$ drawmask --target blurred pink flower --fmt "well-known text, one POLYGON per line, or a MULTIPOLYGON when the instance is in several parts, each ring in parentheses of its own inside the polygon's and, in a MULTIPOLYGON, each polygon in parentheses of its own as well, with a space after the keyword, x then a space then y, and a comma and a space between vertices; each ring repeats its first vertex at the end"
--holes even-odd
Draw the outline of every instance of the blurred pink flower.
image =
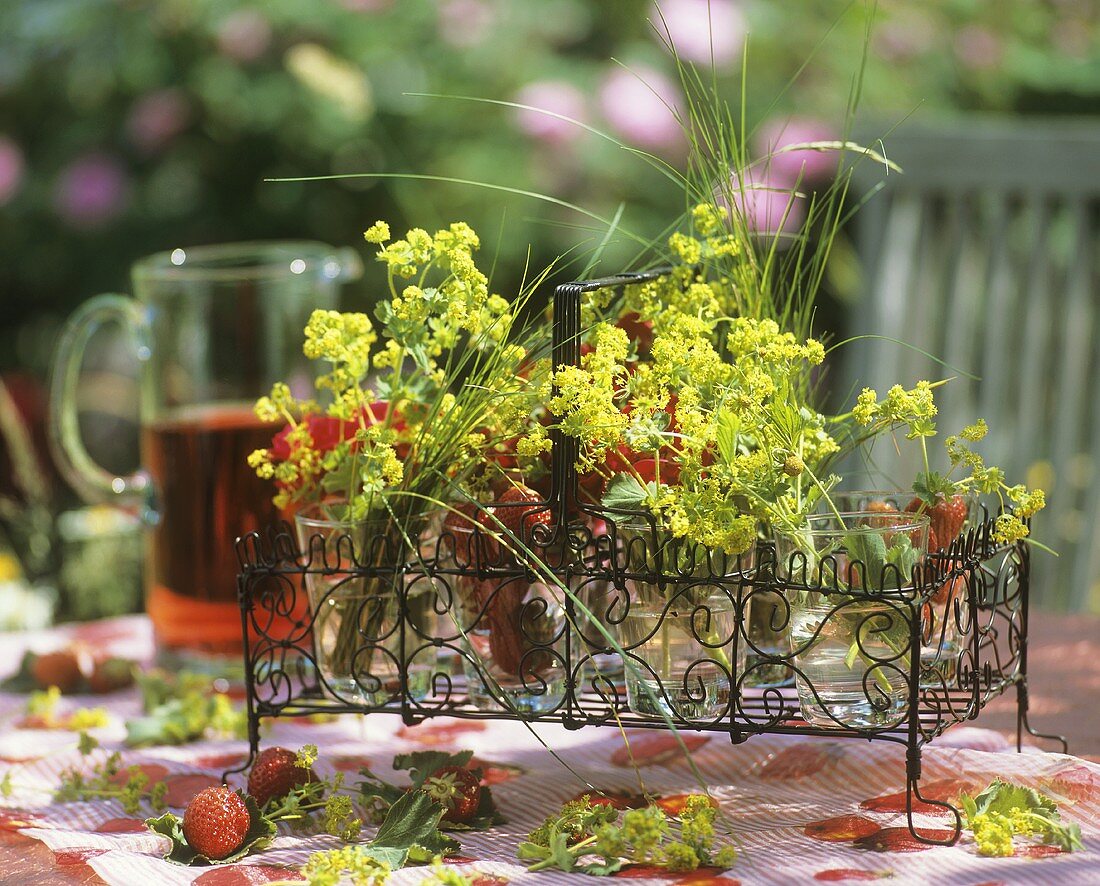
MULTIPOLYGON (((800 229, 805 219, 805 209, 800 198, 794 194, 789 184, 755 172, 755 174, 747 174, 742 184, 735 175, 731 180, 731 189, 733 204, 751 232, 764 235, 793 234, 800 229)), ((719 205, 729 209, 729 204, 725 196, 721 194, 716 198, 719 205)))
POLYGON ((262 56, 270 46, 272 35, 272 28, 266 17, 255 9, 241 9, 230 14, 218 27, 217 40, 220 51, 227 56, 241 62, 251 62, 262 56))
POLYGON ((876 28, 872 38, 873 46, 877 55, 887 61, 900 62, 910 61, 925 52, 929 51, 937 42, 936 32, 926 13, 922 11, 910 11, 899 9, 893 11, 880 27, 876 28))
MULTIPOLYGON (((585 97, 578 88, 567 82, 546 80, 530 83, 523 87, 515 97, 516 102, 586 123, 587 111, 585 97)), ((516 109, 516 121, 521 131, 535 139, 554 145, 568 144, 584 134, 584 130, 577 125, 545 113, 523 109, 516 109)))
POLYGON ((471 48, 482 44, 488 37, 494 23, 494 11, 489 3, 479 0, 445 0, 439 6, 438 26, 440 38, 445 42, 456 48, 471 48))
POLYGON ((756 156, 762 158, 769 171, 771 179, 792 186, 802 177, 802 181, 811 184, 827 179, 835 173, 839 158, 835 151, 800 150, 774 153, 785 146, 812 142, 837 140, 837 135, 826 123, 806 118, 792 118, 788 120, 774 119, 766 122, 756 134, 754 147, 756 156))
POLYGON ((653 6, 651 20, 662 40, 670 38, 678 55, 685 60, 702 65, 709 65, 712 58, 716 67, 726 66, 738 57, 743 47, 747 29, 744 13, 739 4, 731 0, 659 0, 653 6))
POLYGON ((633 144, 650 149, 668 148, 683 142, 683 131, 673 112, 682 113, 683 103, 679 87, 663 74, 651 68, 639 65, 629 70, 615 68, 607 74, 600 88, 600 104, 605 119, 617 133, 633 144))
POLYGON ((54 189, 54 203, 57 213, 74 227, 89 228, 105 224, 120 213, 128 200, 129 184, 125 170, 116 158, 103 154, 89 154, 74 161, 61 172, 54 189))
POLYGON ((955 55, 964 67, 974 70, 986 70, 996 68, 1001 62, 1003 51, 1001 42, 997 36, 986 28, 976 25, 971 25, 963 28, 956 34, 953 47, 955 55))
POLYGON ((189 121, 190 111, 187 99, 181 90, 170 88, 146 94, 136 101, 130 111, 126 124, 130 138, 135 145, 146 152, 154 152, 164 147, 176 136, 185 129, 189 121))
POLYGON ((25 166, 24 156, 18 145, 6 135, 0 135, 0 205, 6 204, 14 197, 20 186, 25 166))

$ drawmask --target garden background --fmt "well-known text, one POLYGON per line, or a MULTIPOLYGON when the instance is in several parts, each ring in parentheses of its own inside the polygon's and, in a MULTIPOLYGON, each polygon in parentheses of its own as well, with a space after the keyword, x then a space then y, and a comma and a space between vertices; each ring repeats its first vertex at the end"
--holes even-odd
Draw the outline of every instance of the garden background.
MULTIPOLYGON (((743 53, 748 45, 747 120, 757 155, 777 144, 834 137, 863 46, 868 6, 823 0, 663 0, 660 15, 644 0, 269 0, 8 0, 0 14, 0 370, 9 396, 0 397, 0 625, 62 619, 140 609, 140 530, 124 514, 81 508, 50 467, 44 431, 45 381, 59 326, 78 303, 100 291, 127 291, 129 265, 140 256, 174 247, 233 240, 288 238, 355 244, 374 219, 429 226, 463 218, 483 233, 496 262, 494 289, 514 291, 526 265, 537 268, 580 244, 577 264, 562 267, 560 281, 577 272, 602 236, 597 223, 565 206, 438 178, 480 182, 550 195, 607 219, 619 211, 634 230, 656 237, 681 198, 672 184, 614 142, 559 118, 565 116, 678 165, 687 147, 670 109, 683 107, 674 64, 657 31, 666 25, 681 57, 713 68, 732 98, 739 89, 743 53), (267 178, 407 172, 437 180, 367 177, 315 183, 271 183, 267 178), (557 117, 490 102, 512 102, 545 108, 557 117)), ((967 123, 992 114, 1030 132, 1054 117, 1100 114, 1100 10, 1094 0, 880 0, 871 39, 858 127, 885 134, 900 121, 967 123)), ((112 469, 132 469, 137 454, 135 367, 105 340, 91 361, 81 396, 93 453, 112 469)), ((859 322, 853 311, 865 282, 852 237, 835 253, 817 325, 840 339, 859 322)), ((1059 506, 1057 478, 1038 462, 1034 476, 1053 488, 1036 534, 1056 549, 1086 543, 1082 518, 1059 506)), ((1100 610, 1100 575, 1090 575, 1091 587, 1081 595, 1038 584, 1040 604, 1100 610)), ((603 253, 601 271, 629 266, 636 249, 619 237, 603 253)), ((763 228, 776 209, 763 198, 750 208, 763 228)), ((348 290, 349 305, 371 301, 368 283, 348 290)))

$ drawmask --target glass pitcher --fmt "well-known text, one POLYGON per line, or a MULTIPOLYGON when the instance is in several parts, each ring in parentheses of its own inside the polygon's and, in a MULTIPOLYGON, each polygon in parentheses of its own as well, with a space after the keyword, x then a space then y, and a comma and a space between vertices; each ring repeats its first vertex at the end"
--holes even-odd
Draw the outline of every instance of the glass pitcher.
POLYGON ((51 436, 55 458, 68 481, 88 501, 112 501, 137 508, 146 520, 146 608, 153 625, 159 663, 172 667, 239 666, 242 647, 241 619, 237 601, 235 537, 277 521, 271 482, 258 479, 245 460, 253 449, 270 446, 276 427, 259 422, 251 406, 277 380, 286 380, 299 397, 312 389, 312 372, 302 352, 303 329, 314 308, 337 309, 340 284, 361 275, 362 265, 355 252, 308 241, 231 244, 174 250, 139 260, 132 269, 134 299, 108 293, 89 300, 72 316, 60 338, 51 386, 51 436), (85 346, 99 327, 116 322, 128 332, 140 363, 141 468, 129 476, 116 476, 95 463, 79 436, 76 395, 85 346))

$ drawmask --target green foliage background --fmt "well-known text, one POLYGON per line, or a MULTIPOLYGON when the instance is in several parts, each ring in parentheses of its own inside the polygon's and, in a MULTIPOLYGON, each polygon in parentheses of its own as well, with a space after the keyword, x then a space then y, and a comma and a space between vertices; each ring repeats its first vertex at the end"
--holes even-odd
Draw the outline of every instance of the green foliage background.
MULTIPOLYGON (((102 289, 125 289, 129 262, 152 251, 213 241, 292 236, 353 243, 376 216, 425 225, 466 218, 492 243, 504 223, 498 281, 516 281, 532 241, 541 263, 589 236, 583 218, 559 208, 458 185, 366 179, 324 183, 270 184, 264 178, 358 172, 411 172, 485 181, 549 193, 609 216, 626 200, 630 227, 653 235, 680 205, 667 183, 612 143, 589 134, 551 144, 523 133, 512 108, 412 96, 407 93, 446 93, 509 101, 531 82, 552 81, 573 84, 584 98, 587 123, 607 130, 598 92, 617 64, 675 75, 671 59, 654 32, 649 0, 269 0, 11 0, 0 12, 0 146, 20 160, 15 183, 0 192, 0 365, 44 368, 56 323, 78 302, 102 289), (89 155, 114 169, 115 206, 103 219, 75 222, 59 209, 66 171, 89 155)), ((1015 113, 1094 112, 1100 109, 1100 28, 1096 4, 1086 0, 881 0, 862 106, 878 120, 980 109, 1015 113)), ((794 113, 827 120, 840 114, 858 57, 868 5, 825 0, 713 0, 713 14, 728 13, 749 38, 751 121, 794 113), (810 64, 789 92, 783 87, 810 55, 810 64)), ((666 0, 663 11, 674 25, 699 27, 699 0, 666 0)), ((735 95, 740 52, 717 71, 735 95)), ((633 252, 625 243, 607 262, 625 261, 633 252)), ((660 152, 675 164, 682 159, 682 147, 660 152)))

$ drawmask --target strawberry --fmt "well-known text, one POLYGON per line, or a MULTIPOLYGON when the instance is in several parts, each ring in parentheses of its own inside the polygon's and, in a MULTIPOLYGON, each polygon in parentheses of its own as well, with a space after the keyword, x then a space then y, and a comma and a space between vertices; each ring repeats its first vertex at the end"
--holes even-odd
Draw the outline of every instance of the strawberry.
POLYGON ((105 694, 129 687, 133 684, 133 663, 125 659, 114 657, 95 660, 92 672, 88 680, 91 691, 96 694, 105 694))
POLYGON ((297 758, 295 753, 282 747, 270 747, 260 752, 249 773, 247 791, 262 809, 270 800, 283 798, 294 788, 315 780, 316 776, 312 769, 300 767, 296 762, 297 758))
POLYGON ((76 657, 71 651, 64 650, 37 656, 32 666, 32 676, 38 687, 44 690, 54 685, 65 695, 78 690, 83 680, 83 674, 76 657))
POLYGON ((208 787, 194 797, 186 809, 183 821, 183 831, 186 841, 194 850, 212 860, 220 860, 228 857, 241 848, 250 829, 250 815, 242 795, 225 786, 208 787))
POLYGON ((468 769, 456 766, 446 766, 439 769, 425 781, 421 789, 444 807, 443 820, 455 823, 468 823, 476 817, 481 800, 482 792, 479 775, 468 769))
POLYGON ((549 509, 544 506, 542 497, 535 491, 524 485, 509 487, 498 499, 496 505, 505 507, 494 507, 492 513, 508 532, 525 543, 529 543, 535 526, 542 524, 548 526, 553 522, 549 509), (530 507, 517 507, 518 503, 530 503, 530 507))
POLYGON ((965 497, 957 493, 949 495, 942 492, 936 492, 932 503, 921 496, 914 497, 905 508, 908 513, 927 513, 930 518, 929 550, 935 552, 948 547, 960 534, 969 514, 969 506, 965 497))

